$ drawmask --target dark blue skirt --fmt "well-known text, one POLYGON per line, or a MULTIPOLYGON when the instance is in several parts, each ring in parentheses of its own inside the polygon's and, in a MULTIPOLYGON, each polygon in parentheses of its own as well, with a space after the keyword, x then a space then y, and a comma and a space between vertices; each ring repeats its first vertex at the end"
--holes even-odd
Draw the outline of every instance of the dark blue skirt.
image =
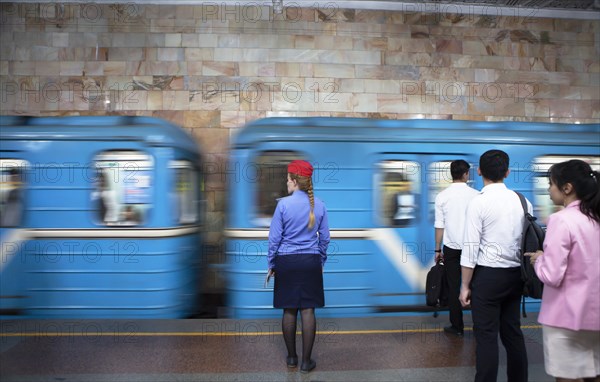
POLYGON ((293 254, 291 255, 283 255, 275 257, 275 271, 274 294, 273 304, 275 308, 316 308, 324 306, 323 275, 320 254, 293 254))

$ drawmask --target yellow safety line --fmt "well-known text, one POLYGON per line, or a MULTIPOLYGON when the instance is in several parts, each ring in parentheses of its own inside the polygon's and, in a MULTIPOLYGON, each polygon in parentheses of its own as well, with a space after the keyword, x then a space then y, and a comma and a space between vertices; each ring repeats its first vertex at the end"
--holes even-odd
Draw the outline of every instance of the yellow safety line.
MULTIPOLYGON (((89 337, 99 336, 138 337, 171 336, 203 336, 207 337, 246 336, 265 336, 281 333, 278 331, 274 332, 210 332, 206 333, 202 332, 106 332, 91 333, 77 332, 43 332, 38 333, 34 332, 22 333, 0 333, 0 337, 89 337)), ((375 330, 331 331, 317 331, 317 334, 324 335, 345 335, 378 334, 409 333, 431 333, 442 332, 444 329, 392 329, 388 330, 375 330)), ((540 329, 542 325, 528 325, 520 327, 523 329, 540 329)), ((473 328, 465 328, 466 331, 471 331, 473 328)))

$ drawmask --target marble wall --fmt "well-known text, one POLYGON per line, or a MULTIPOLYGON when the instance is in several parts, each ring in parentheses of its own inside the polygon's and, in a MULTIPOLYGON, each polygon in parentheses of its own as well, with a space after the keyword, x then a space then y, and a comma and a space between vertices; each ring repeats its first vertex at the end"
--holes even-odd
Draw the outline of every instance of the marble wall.
MULTIPOLYGON (((0 4, 0 108, 3 115, 144 115, 164 118, 187 128, 206 148, 206 161, 223 164, 230 138, 242 125, 254 119, 271 116, 341 116, 387 118, 419 118, 600 123, 600 21, 536 18, 534 14, 492 16, 468 14, 366 11, 336 8, 334 2, 323 8, 286 8, 284 14, 274 14, 270 7, 259 7, 254 3, 238 7, 210 5, 103 5, 83 2, 79 4, 0 4)), ((222 225, 223 191, 222 177, 216 174, 208 178, 209 220, 222 225)), ((218 228, 212 238, 218 242, 218 228)))

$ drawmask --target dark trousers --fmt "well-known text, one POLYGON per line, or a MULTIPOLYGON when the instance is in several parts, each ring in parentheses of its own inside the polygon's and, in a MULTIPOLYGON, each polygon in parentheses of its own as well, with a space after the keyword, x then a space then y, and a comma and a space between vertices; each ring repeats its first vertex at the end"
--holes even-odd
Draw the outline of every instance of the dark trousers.
POLYGON ((476 266, 471 285, 471 299, 473 326, 476 343, 476 382, 493 382, 497 380, 499 358, 498 333, 506 351, 507 357, 507 372, 508 382, 525 382, 528 378, 528 364, 524 338, 520 325, 519 305, 523 286, 520 273, 520 268, 496 268, 476 266))
POLYGON ((443 248, 445 270, 448 286, 448 295, 449 317, 451 325, 455 328, 462 331, 464 328, 462 307, 459 300, 459 296, 461 281, 461 267, 460 263, 461 251, 444 246, 443 248))

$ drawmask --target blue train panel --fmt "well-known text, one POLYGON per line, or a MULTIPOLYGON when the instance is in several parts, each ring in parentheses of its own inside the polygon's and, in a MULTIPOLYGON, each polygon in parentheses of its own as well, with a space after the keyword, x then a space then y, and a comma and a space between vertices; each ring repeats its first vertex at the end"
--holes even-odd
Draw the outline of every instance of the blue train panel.
POLYGON ((200 163, 201 151, 192 138, 180 128, 158 119, 138 117, 97 117, 29 118, 0 117, 2 145, 0 152, 2 215, 2 248, 0 310, 2 316, 69 318, 171 318, 184 317, 194 312, 198 302, 199 268, 202 263, 201 203, 203 182, 200 163))
MULTIPOLYGON (((253 122, 239 132, 232 143, 228 177, 228 206, 226 237, 228 298, 233 317, 243 318, 280 316, 280 312, 272 308, 272 286, 263 286, 267 267, 268 229, 277 198, 285 195, 286 167, 290 160, 303 159, 310 161, 315 168, 313 179, 315 195, 325 202, 329 215, 331 241, 324 275, 325 305, 318 315, 335 317, 372 315, 381 312, 412 312, 425 305, 424 289, 427 270, 434 264, 434 202, 436 194, 452 183, 449 168, 451 160, 463 159, 472 164, 470 186, 480 190, 483 186, 481 178, 476 175, 479 156, 490 148, 505 150, 511 158, 510 175, 505 181, 509 188, 522 192, 533 203, 535 214, 543 224, 554 210, 547 193, 547 171, 552 164, 572 158, 587 160, 594 168, 600 168, 600 124, 576 125, 533 123, 449 121, 437 120, 383 120, 340 118, 271 118, 253 122)), ((539 310, 539 300, 527 299, 528 311, 539 310)))

